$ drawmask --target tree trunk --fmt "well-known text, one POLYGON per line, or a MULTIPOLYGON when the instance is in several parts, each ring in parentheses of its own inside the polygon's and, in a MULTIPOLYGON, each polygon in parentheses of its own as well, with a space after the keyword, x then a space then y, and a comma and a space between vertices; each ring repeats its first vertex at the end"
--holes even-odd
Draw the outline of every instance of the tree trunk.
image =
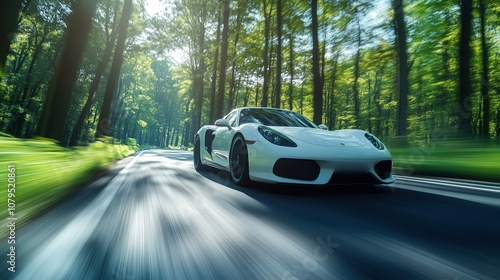
POLYGON ((472 136, 472 119, 471 100, 472 90, 470 73, 471 75, 471 46, 470 48, 472 25, 472 0, 462 0, 460 5, 461 15, 461 24, 459 44, 459 95, 458 97, 459 103, 457 107, 457 120, 456 118, 458 134, 464 137, 472 136))
MULTIPOLYGON (((211 124, 213 124, 215 120, 214 119, 216 101, 217 81, 217 69, 219 58, 219 50, 218 43, 215 50, 214 59, 214 61, 212 70, 211 89, 210 101, 209 122, 211 124)), ((219 42, 220 41, 220 37, 221 29, 220 31, 221 21, 221 16, 219 11, 218 16, 218 21, 216 34, 216 38, 215 42, 219 42)))
POLYGON ((97 125, 95 139, 107 136, 112 136, 111 115, 111 108, 114 95, 115 94, 123 61, 123 56, 130 18, 132 13, 133 5, 132 0, 125 0, 119 24, 119 31, 111 68, 107 84, 103 102, 99 116, 99 120, 97 125))
POLYGON ((171 130, 173 114, 173 110, 175 101, 175 98, 173 97, 171 97, 168 116, 167 129, 167 141, 166 139, 167 147, 169 147, 167 146, 172 144, 170 144, 171 134, 171 130))
MULTIPOLYGON (((99 86, 105 70, 110 61, 115 43, 116 39, 117 30, 113 29, 110 36, 109 36, 103 53, 101 59, 96 67, 95 74, 89 89, 87 99, 81 112, 80 113, 74 128, 69 142, 69 146, 76 146, 82 131, 83 124, 91 109, 94 98, 99 86)), ((114 26, 117 10, 118 5, 115 5, 115 14, 112 25, 114 26)))
POLYGON ((258 106, 259 102, 258 104, 260 90, 260 86, 261 85, 257 84, 255 94, 255 106, 258 106))
POLYGON ((234 105, 235 107, 239 107, 240 101, 240 91, 242 76, 239 76, 235 86, 235 101, 234 105))
POLYGON ((96 93, 105 70, 111 58, 113 47, 115 43, 115 37, 116 32, 113 32, 111 39, 107 43, 104 52, 100 61, 96 68, 95 74, 88 92, 88 96, 83 108, 80 113, 74 128, 72 134, 69 144, 69 146, 73 146, 77 145, 81 132, 85 118, 87 117, 90 111, 96 93))
MULTIPOLYGON (((325 92, 325 76, 326 66, 325 68, 326 62, 326 44, 327 40, 326 27, 323 34, 324 35, 323 40, 323 41, 320 47, 320 57, 321 55, 320 62, 320 76, 321 86, 322 92, 324 92, 323 96, 323 100, 327 100, 326 96, 329 92, 325 92)), ((326 107, 329 103, 323 101, 323 108, 322 112, 326 113, 326 107)), ((322 122, 324 122, 323 119, 322 122)))
MULTIPOLYGON (((443 114, 447 114, 447 109, 448 99, 454 94, 454 89, 450 89, 445 84, 453 83, 455 82, 456 76, 451 72, 453 72, 451 68, 454 63, 452 60, 454 59, 452 53, 449 52, 452 47, 448 39, 443 41, 442 61, 443 73, 440 77, 441 81, 446 82, 441 86, 442 94, 438 95, 437 100, 435 104, 432 104, 438 109, 433 112, 434 122, 440 127, 446 126, 448 121, 447 118, 442 118, 443 114)), ((448 27, 452 25, 452 20, 450 15, 447 12, 445 16, 445 21, 448 27)), ((448 33, 452 31, 448 30, 445 32, 448 33)))
POLYGON ((228 56, 228 50, 229 28, 229 15, 230 13, 229 0, 223 0, 223 23, 224 25, 222 33, 221 59, 220 63, 219 74, 219 80, 218 87, 216 108, 214 118, 221 118, 223 115, 224 95, 225 89, 226 72, 228 56))
POLYGON ((187 147, 189 145, 189 141, 190 127, 190 123, 189 121, 185 123, 183 136, 182 140, 183 138, 182 144, 183 142, 183 147, 187 147))
POLYGON ((274 108, 280 108, 281 98, 281 88, 282 80, 281 82, 282 62, 282 35, 283 31, 282 14, 282 0, 277 0, 277 37, 276 60, 276 72, 275 95, 275 99, 274 108))
POLYGON ((384 71, 384 67, 381 67, 377 72, 377 74, 375 78, 374 95, 374 101, 377 114, 376 115, 375 134, 377 135, 381 135, 382 133, 381 128, 382 112, 382 108, 380 100, 381 91, 382 91, 381 87, 383 76, 384 71))
POLYGON ((495 130, 497 142, 500 140, 500 107, 498 108, 497 109, 496 119, 495 130))
POLYGON ((408 66, 407 43, 407 38, 406 25, 404 15, 404 11, 403 0, 393 0, 394 21, 396 41, 397 61, 398 66, 397 71, 397 85, 398 98, 396 124, 396 136, 407 136, 407 114, 408 100, 409 86, 408 79, 409 71, 408 66))
MULTIPOLYGON (((239 5, 238 10, 238 12, 236 22, 237 27, 236 28, 236 32, 233 46, 232 57, 233 58, 231 78, 229 96, 229 98, 227 106, 227 110, 228 112, 233 109, 233 105, 236 93, 235 91, 236 75, 237 63, 236 65, 237 59, 237 49, 243 17, 243 13, 246 11, 241 7, 239 5)), ((240 5, 245 2, 242 1, 240 2, 240 5)))
POLYGON ((270 28, 270 24, 272 12, 272 4, 269 9, 269 13, 267 13, 268 1, 264 0, 263 2, 264 18, 264 23, 265 27, 264 34, 264 39, 263 60, 263 79, 264 77, 263 85, 261 107, 268 107, 269 91, 269 62, 270 28))
POLYGON ((311 24, 312 32, 312 39, 313 43, 312 56, 313 87, 313 106, 314 112, 313 121, 317 124, 322 124, 323 97, 322 92, 320 70, 319 42, 318 33, 318 29, 319 25, 317 12, 318 0, 311 0, 312 26, 311 24))
MULTIPOLYGON (((201 15, 200 24, 200 28, 198 36, 197 49, 196 51, 198 63, 195 67, 194 80, 193 86, 194 94, 194 106, 192 130, 194 132, 198 131, 201 126, 201 119, 203 103, 204 93, 205 60, 205 35, 206 1, 203 1, 201 15)), ((194 133, 189 134, 189 142, 194 144, 194 133)))
POLYGON ((489 79, 489 53, 488 46, 486 40, 486 34, 485 30, 486 26, 486 7, 485 0, 479 0, 480 22, 481 22, 480 26, 481 40, 482 59, 481 90, 483 111, 482 130, 482 135, 485 139, 489 139, 490 125, 490 114, 489 79))
POLYGON ((56 69, 49 88, 39 122, 36 135, 43 137, 63 141, 66 121, 71 102, 72 92, 81 60, 87 41, 92 21, 92 17, 95 12, 97 0, 80 0, 73 5, 73 13, 69 16, 63 49, 56 69))
POLYGON ((326 102, 329 102, 329 115, 328 119, 329 129, 333 130, 335 126, 336 116, 335 109, 335 92, 337 77, 338 61, 339 57, 338 54, 335 54, 333 62, 334 63, 331 76, 330 83, 330 97, 328 101, 326 102))
POLYGON ((250 80, 249 75, 247 75, 246 84, 246 88, 245 92, 244 101, 243 107, 247 107, 249 102, 250 94, 250 85, 249 87, 250 80))
POLYGON ((179 144, 180 133, 179 129, 179 125, 177 125, 177 128, 175 134, 176 132, 174 146, 176 146, 176 148, 179 144))
POLYGON ((303 111, 304 107, 303 109, 304 97, 304 83, 305 85, 304 80, 301 85, 299 104, 300 110, 300 114, 303 114, 303 111))
POLYGON ((289 49, 289 65, 290 69, 289 70, 290 74, 289 93, 289 110, 293 110, 293 89, 294 71, 294 61, 293 42, 293 37, 290 33, 289 40, 290 44, 289 49))
POLYGON ((358 24, 357 33, 357 50, 355 55, 354 66, 354 74, 353 89, 354 108, 355 122, 355 126, 356 128, 360 128, 360 95, 359 90, 358 81, 360 74, 359 68, 361 52, 361 28, 359 18, 358 19, 357 26, 358 24))

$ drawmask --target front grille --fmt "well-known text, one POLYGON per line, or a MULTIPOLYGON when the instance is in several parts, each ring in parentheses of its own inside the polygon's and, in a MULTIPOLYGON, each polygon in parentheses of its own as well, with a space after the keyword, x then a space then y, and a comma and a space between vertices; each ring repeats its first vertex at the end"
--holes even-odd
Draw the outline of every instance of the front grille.
POLYGON ((333 185, 356 185, 373 184, 377 184, 381 182, 375 178, 371 173, 361 174, 350 174, 334 173, 331 178, 328 184, 333 185))
POLYGON ((386 179, 390 177, 391 176, 392 168, 392 161, 390 160, 383 160, 385 161, 381 161, 376 164, 374 169, 378 176, 382 179, 386 179))
POLYGON ((283 158, 277 160, 273 168, 273 173, 277 176, 292 179, 312 181, 316 179, 319 175, 320 171, 320 167, 316 161, 312 160, 292 159, 287 159, 283 158))

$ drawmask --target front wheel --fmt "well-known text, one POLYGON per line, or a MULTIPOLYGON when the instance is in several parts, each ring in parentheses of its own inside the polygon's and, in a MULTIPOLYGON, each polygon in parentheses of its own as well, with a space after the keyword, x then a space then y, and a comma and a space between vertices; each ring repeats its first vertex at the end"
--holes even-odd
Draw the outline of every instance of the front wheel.
POLYGON ((201 146, 199 136, 197 135, 195 139, 195 142, 193 156, 194 166, 197 171, 204 171, 207 169, 206 165, 203 164, 201 160, 201 146))
POLYGON ((241 135, 237 135, 233 140, 231 147, 230 156, 230 163, 229 161, 231 179, 234 183, 240 185, 244 185, 250 182, 249 174, 248 153, 245 141, 241 135))

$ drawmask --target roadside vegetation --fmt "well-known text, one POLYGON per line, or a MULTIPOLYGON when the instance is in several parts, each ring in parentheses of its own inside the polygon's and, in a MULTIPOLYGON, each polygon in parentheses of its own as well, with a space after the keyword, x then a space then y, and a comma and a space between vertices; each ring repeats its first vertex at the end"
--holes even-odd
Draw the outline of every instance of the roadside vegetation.
POLYGON ((499 146, 492 142, 463 141, 455 141, 451 140, 437 143, 417 146, 409 148, 407 147, 390 147, 394 162, 394 173, 402 175, 419 175, 468 179, 485 181, 500 182, 500 151, 499 146))
MULTIPOLYGON (((36 139, 24 140, 10 137, 0 136, 0 176, 2 183, 0 189, 0 221, 6 221, 8 217, 7 192, 8 165, 15 165, 15 197, 11 198, 15 200, 15 215, 18 219, 16 224, 21 225, 75 190, 79 186, 98 172, 104 170, 112 164, 136 151, 138 147, 133 145, 133 141, 129 141, 132 145, 112 144, 112 140, 108 138, 98 141, 87 146, 70 149, 62 147, 52 140, 42 139, 36 139)), ((3 238, 7 232, 7 227, 1 227, 0 234, 3 238)))

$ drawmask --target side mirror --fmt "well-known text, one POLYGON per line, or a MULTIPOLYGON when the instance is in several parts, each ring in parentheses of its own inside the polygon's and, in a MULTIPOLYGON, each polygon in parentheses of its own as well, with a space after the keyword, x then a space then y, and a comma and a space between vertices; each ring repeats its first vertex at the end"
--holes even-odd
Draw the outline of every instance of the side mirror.
POLYGON ((320 123, 319 128, 324 130, 328 130, 328 127, 326 125, 322 124, 321 125, 320 123))
POLYGON ((227 127, 228 129, 232 129, 231 128, 229 121, 226 119, 219 119, 215 121, 215 126, 220 127, 227 127))

